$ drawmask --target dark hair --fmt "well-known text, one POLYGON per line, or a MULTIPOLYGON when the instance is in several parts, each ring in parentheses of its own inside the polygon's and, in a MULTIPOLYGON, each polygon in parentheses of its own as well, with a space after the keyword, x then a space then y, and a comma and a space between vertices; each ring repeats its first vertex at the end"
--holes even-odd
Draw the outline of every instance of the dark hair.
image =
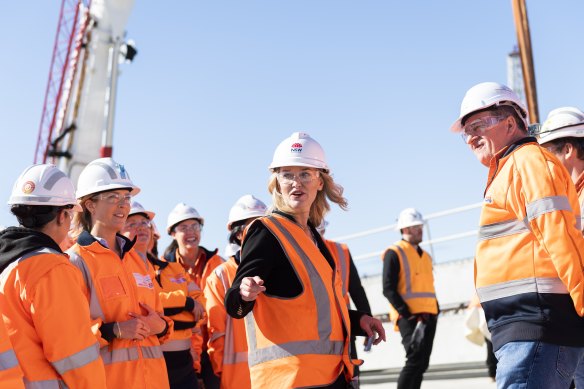
POLYGON ((517 124, 522 130, 526 132, 527 130, 526 124, 524 120, 520 117, 516 109, 511 106, 507 105, 502 105, 497 107, 496 107, 492 110, 495 114, 499 114, 499 116, 501 112, 505 117, 512 116, 513 116, 517 124))
POLYGON ((559 152, 567 144, 571 144, 576 150, 578 159, 584 160, 584 138, 576 137, 563 137, 565 138, 560 138, 552 140, 553 141, 545 142, 550 144, 555 152, 559 152))
POLYGON ((173 239, 169 246, 165 249, 163 256, 165 258, 169 257, 170 255, 175 253, 178 248, 178 244, 176 240, 177 239, 173 239))
MULTIPOLYGON (((245 230, 245 224, 239 224, 239 225, 232 226, 228 239, 229 243, 236 244, 240 246, 241 246, 241 241, 237 236, 245 230)), ((245 223, 245 221, 241 221, 243 222, 245 223)))
POLYGON ((38 230, 43 228, 47 224, 56 218, 60 211, 64 209, 72 209, 72 205, 63 206, 35 205, 15 204, 11 206, 11 211, 16 217, 20 225, 24 227, 38 230))

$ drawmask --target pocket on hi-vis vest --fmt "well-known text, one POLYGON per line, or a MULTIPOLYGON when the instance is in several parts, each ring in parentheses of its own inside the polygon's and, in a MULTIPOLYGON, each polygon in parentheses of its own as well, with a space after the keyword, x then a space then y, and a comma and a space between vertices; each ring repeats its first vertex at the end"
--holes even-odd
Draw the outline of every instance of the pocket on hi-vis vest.
POLYGON ((116 274, 112 276, 107 276, 100 278, 99 282, 104 298, 108 299, 127 295, 122 282, 116 274))
POLYGON ((133 273, 134 278, 138 287, 148 288, 149 289, 153 289, 154 285, 151 278, 148 274, 143 275, 139 273, 133 273))

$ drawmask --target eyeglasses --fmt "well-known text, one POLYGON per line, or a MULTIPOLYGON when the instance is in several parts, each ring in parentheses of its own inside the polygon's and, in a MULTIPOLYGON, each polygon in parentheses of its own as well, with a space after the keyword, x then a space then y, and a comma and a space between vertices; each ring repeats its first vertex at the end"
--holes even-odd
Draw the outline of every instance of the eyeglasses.
POLYGON ((130 204, 131 202, 132 197, 130 194, 108 193, 106 194, 100 194, 97 196, 93 198, 96 198, 102 200, 108 203, 109 204, 130 204))
POLYGON ((186 225, 182 224, 176 227, 175 226, 175 230, 181 232, 181 233, 185 233, 189 231, 193 231, 194 232, 199 231, 201 230, 203 226, 201 224, 197 223, 192 223, 194 224, 186 225))
POLYGON ((298 181, 303 184, 308 184, 314 180, 319 176, 319 172, 316 170, 307 170, 299 172, 298 175, 290 172, 277 172, 277 178, 280 184, 286 185, 290 185, 295 182, 298 181))
POLYGON ((151 221, 147 220, 145 220, 141 221, 128 223, 126 223, 125 227, 129 229, 137 229, 141 227, 150 228, 151 226, 151 221))
POLYGON ((485 135, 486 131, 490 129, 497 124, 501 122, 504 118, 499 117, 495 116, 488 116, 483 118, 475 120, 465 125, 462 132, 461 136, 464 142, 467 143, 471 137, 485 135))

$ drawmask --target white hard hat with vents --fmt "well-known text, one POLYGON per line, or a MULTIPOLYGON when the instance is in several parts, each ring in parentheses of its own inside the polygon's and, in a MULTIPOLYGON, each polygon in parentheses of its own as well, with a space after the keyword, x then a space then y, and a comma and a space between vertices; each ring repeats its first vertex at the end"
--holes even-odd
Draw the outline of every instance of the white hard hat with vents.
POLYGON ((228 220, 227 227, 228 231, 232 229, 232 224, 238 221, 246 220, 246 219, 264 216, 266 212, 267 208, 265 204, 260 200, 254 196, 249 194, 243 196, 237 200, 230 210, 228 220))
POLYGON ((539 143, 543 144, 556 139, 568 137, 584 137, 584 112, 577 108, 573 107, 563 107, 552 110, 549 114, 547 118, 543 124, 535 134, 538 138, 539 143))
POLYGON ((479 111, 492 107, 505 106, 505 105, 513 107, 519 116, 523 121, 527 130, 528 126, 527 110, 524 104, 515 92, 505 85, 494 82, 484 82, 474 86, 467 91, 462 101, 459 118, 455 121, 451 127, 451 131, 456 132, 461 132, 463 128, 462 122, 473 113, 479 111))
POLYGON ((424 222, 422 214, 414 208, 407 208, 400 212, 397 223, 397 229, 400 230, 407 227, 410 227, 424 224, 424 222))
POLYGON ((273 171, 278 168, 288 166, 298 166, 315 168, 327 171, 329 170, 327 165, 324 151, 320 144, 306 133, 300 132, 295 132, 279 144, 274 153, 272 162, 268 168, 273 171))
POLYGON ((204 224, 204 220, 199 214, 195 208, 188 205, 184 203, 178 203, 173 209, 170 213, 167 220, 167 233, 170 234, 173 227, 179 223, 186 220, 193 219, 197 220, 202 225, 204 224))
POLYGON ((100 158, 89 163, 80 174, 78 180, 76 197, 80 199, 87 195, 94 194, 106 191, 121 189, 129 189, 132 196, 139 193, 141 189, 134 185, 124 165, 119 164, 111 158, 100 158))
POLYGON ((19 176, 14 185, 8 204, 13 205, 19 204, 26 205, 36 205, 59 206, 73 205, 76 211, 82 211, 75 196, 75 189, 73 184, 69 177, 55 166, 51 164, 37 164, 29 167, 19 176))
POLYGON ((132 201, 131 206, 130 212, 129 212, 128 216, 131 216, 137 214, 142 214, 146 215, 149 220, 153 220, 155 216, 155 213, 151 211, 146 210, 141 204, 136 201, 132 201))

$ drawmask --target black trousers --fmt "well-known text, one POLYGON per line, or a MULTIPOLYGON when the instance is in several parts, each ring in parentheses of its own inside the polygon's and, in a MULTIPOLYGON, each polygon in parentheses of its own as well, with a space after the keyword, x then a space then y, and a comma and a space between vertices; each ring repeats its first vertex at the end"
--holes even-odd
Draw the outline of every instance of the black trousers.
POLYGON ((498 361, 493 351, 493 345, 491 341, 485 338, 485 340, 487 347, 487 357, 486 362, 488 369, 489 377, 490 377, 494 379, 496 377, 496 373, 497 363, 498 361))
POLYGON ((410 320, 401 317, 398 321, 398 325, 402 339, 402 343, 406 352, 406 362, 400 373, 397 388, 400 389, 420 389, 424 372, 428 369, 436 328, 437 320, 437 316, 431 315, 427 321, 421 346, 417 349, 413 350, 409 347, 413 333, 417 323, 416 319, 410 320))

